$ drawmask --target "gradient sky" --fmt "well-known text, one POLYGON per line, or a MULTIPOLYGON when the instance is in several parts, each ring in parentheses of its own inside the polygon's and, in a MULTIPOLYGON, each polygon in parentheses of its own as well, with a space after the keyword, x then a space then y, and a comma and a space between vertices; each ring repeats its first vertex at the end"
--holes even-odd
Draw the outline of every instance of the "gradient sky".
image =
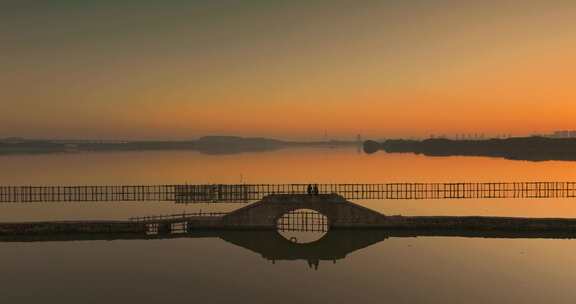
POLYGON ((326 129, 330 137, 350 138, 361 132, 365 137, 416 136, 463 133, 518 134, 576 128, 576 2, 559 0, 539 1, 462 1, 436 0, 343 1, 203 0, 191 1, 105 0, 8 0, 0 2, 0 137, 13 136, 60 138, 153 138, 182 139, 211 134, 228 134, 310 139, 321 138, 326 129))

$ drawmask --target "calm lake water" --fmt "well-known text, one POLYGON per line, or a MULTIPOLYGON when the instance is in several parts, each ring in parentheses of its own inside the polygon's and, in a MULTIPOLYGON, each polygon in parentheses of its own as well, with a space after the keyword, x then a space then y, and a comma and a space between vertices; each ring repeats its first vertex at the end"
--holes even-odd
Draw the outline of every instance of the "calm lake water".
MULTIPOLYGON (((102 303, 208 302, 301 303, 347 302, 368 303, 511 303, 573 303, 576 293, 571 285, 576 279, 576 240, 442 237, 389 237, 372 232, 340 233, 330 232, 311 249, 285 243, 274 234, 245 232, 240 234, 203 234, 171 239, 92 241, 1 242, 0 303, 102 303)), ((193 152, 135 152, 0 156, 0 184, 6 185, 228 183, 309 183, 453 182, 522 181, 576 181, 576 162, 530 162, 488 158, 464 157, 433 158, 408 154, 363 154, 354 149, 289 149, 271 152, 224 155, 206 155, 193 152)), ((552 217, 576 217, 576 201, 568 199, 506 200, 386 201, 358 201, 364 205, 386 214, 423 215, 486 215, 552 217)), ((164 202, 140 203, 60 203, 0 205, 0 221, 80 219, 124 219, 129 217, 198 211, 227 211, 242 206, 238 204, 176 204, 164 202)))

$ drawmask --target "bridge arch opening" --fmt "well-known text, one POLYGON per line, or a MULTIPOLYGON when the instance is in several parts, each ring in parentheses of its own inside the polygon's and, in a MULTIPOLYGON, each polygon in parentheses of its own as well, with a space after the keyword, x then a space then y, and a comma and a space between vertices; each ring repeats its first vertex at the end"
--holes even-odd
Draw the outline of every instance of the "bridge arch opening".
POLYGON ((329 228, 328 217, 318 211, 310 209, 295 209, 297 210, 292 210, 285 213, 278 218, 276 224, 278 233, 291 242, 302 244, 311 243, 319 240, 327 234, 329 228))

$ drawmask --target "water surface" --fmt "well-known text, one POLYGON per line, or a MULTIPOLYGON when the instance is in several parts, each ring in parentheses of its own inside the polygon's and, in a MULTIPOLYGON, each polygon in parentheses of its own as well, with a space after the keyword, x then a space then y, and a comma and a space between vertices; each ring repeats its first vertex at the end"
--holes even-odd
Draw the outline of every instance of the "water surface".
MULTIPOLYGON (((338 236, 336 247, 307 249, 303 255, 285 243, 274 243, 272 235, 246 232, 240 236, 226 237, 211 236, 168 239, 94 241, 0 242, 0 258, 2 265, 0 303, 36 303, 41 302, 76 303, 149 303, 181 301, 219 303, 238 302, 271 303, 384 303, 511 303, 573 303, 575 293, 571 285, 576 279, 576 240, 445 237, 389 237, 373 242, 373 235, 366 233, 352 237, 338 236), (352 241, 366 240, 367 245, 340 256, 342 246, 352 241)), ((309 183, 459 182, 506 181, 576 181, 576 164, 569 162, 533 162, 471 157, 434 158, 405 154, 362 154, 353 149, 287 149, 282 151, 225 155, 207 155, 186 151, 93 153, 0 156, 0 184, 12 185, 226 183, 309 183)), ((491 215, 553 217, 576 217, 576 202, 570 199, 512 200, 491 200, 389 201, 363 201, 357 202, 386 214, 429 215, 491 215)), ((198 204, 180 205, 164 202, 141 203, 75 203, 5 204, 0 206, 0 221, 71 219, 123 219, 127 217, 204 210, 232 210, 240 204, 198 204)))
MULTIPOLYGON (((0 157, 0 185, 50 185, 65 184, 76 185, 221 183, 367 183, 406 182, 486 182, 509 181, 576 181, 576 163, 555 161, 535 162, 476 157, 430 157, 407 154, 392 154, 378 153, 370 155, 359 153, 356 149, 289 149, 270 152, 223 155, 210 155, 185 151, 89 153, 5 156, 0 157)), ((553 217, 576 217, 576 206, 571 199, 506 200, 482 199, 483 200, 356 201, 386 214, 423 215, 487 215, 553 217)), ((1 206, 0 221, 38 220, 49 219, 122 219, 133 216, 188 212, 203 210, 227 211, 239 207, 235 204, 208 205, 204 204, 186 205, 153 202, 141 203, 93 203, 7 204, 1 206)))

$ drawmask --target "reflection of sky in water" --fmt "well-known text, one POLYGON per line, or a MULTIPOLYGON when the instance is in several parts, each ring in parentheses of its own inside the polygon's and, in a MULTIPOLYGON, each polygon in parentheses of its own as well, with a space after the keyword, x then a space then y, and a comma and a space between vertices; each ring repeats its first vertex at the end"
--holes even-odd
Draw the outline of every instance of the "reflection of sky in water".
POLYGON ((278 233, 291 242, 300 244, 311 243, 320 240, 327 232, 313 231, 291 231, 279 230, 278 233))
MULTIPOLYGON (((231 183, 239 183, 242 176, 245 183, 351 183, 475 181, 576 181, 576 162, 533 162, 474 157, 427 157, 408 154, 394 154, 378 153, 370 155, 360 154, 353 148, 339 149, 289 149, 271 152, 214 156, 184 151, 95 153, 11 156, 0 156, 0 185, 96 184, 100 185, 113 184, 231 183)), ((425 215, 488 215, 554 217, 576 217, 576 206, 571 199, 545 200, 514 199, 502 200, 485 200, 354 201, 386 214, 425 215)), ((236 204, 202 204, 180 205, 165 203, 148 202, 144 203, 121 203, 8 204, 0 206, 0 221, 54 219, 101 219, 201 211, 229 211, 242 205, 236 204)))

